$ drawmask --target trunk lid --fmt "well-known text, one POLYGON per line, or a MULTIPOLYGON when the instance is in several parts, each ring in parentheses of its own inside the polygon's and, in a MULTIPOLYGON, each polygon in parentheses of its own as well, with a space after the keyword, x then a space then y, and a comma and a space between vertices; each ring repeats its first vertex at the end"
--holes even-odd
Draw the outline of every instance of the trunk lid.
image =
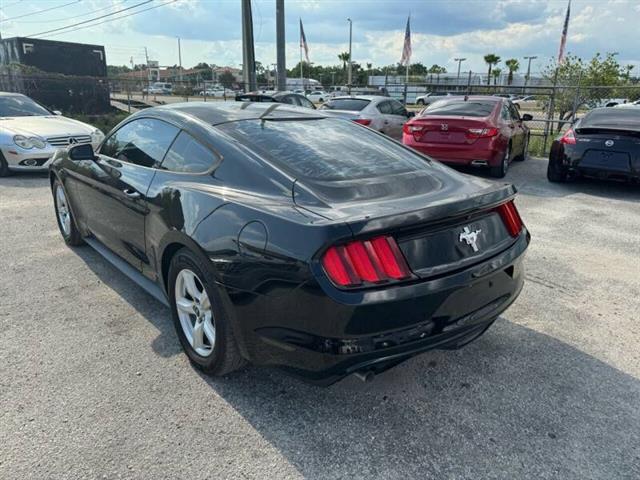
POLYGON ((593 127, 575 129, 576 145, 582 151, 578 167, 621 172, 640 171, 640 132, 636 131, 617 128, 593 127))
POLYGON ((415 140, 422 143, 447 144, 472 144, 476 142, 478 137, 471 134, 474 130, 480 130, 492 127, 489 121, 489 117, 480 118, 474 117, 431 116, 418 117, 411 122, 412 127, 422 127, 421 129, 412 132, 415 140))
POLYGON ((433 276, 488 258, 511 245, 514 240, 508 233, 499 213, 494 210, 496 206, 509 200, 515 195, 516 191, 512 185, 498 185, 478 178, 465 176, 433 161, 429 175, 412 174, 371 179, 366 182, 332 182, 326 185, 308 184, 298 181, 294 182, 293 197, 296 204, 328 219, 347 223, 356 238, 375 236, 381 234, 390 234, 395 238, 411 269, 419 277, 433 276), (469 243, 459 235, 466 233, 478 232, 477 241, 469 243))

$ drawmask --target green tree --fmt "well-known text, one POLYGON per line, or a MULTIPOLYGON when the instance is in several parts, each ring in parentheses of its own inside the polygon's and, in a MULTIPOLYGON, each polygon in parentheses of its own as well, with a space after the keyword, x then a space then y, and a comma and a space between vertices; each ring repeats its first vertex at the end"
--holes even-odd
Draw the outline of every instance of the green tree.
POLYGON ((491 53, 484 56, 484 61, 488 64, 488 68, 487 85, 491 85, 491 76, 492 68, 496 65, 501 61, 501 57, 496 55, 492 53, 491 53))
POLYGON ((223 87, 227 88, 231 88, 233 84, 235 81, 235 77, 229 70, 225 70, 225 71, 218 75, 218 81, 223 87))
POLYGON ((492 70, 492 75, 494 78, 494 86, 497 85, 497 82, 499 78, 502 73, 502 71, 500 68, 496 68, 492 70))
POLYGON ((520 66, 519 62, 516 58, 512 58, 505 61, 505 65, 507 66, 508 70, 508 79, 507 81, 508 85, 512 85, 513 81, 513 74, 519 70, 520 66))
POLYGON ((437 81, 437 83, 439 83, 439 79, 441 74, 443 74, 447 72, 446 68, 435 64, 429 68, 427 72, 432 75, 436 75, 437 81))
POLYGON ((346 71, 347 63, 350 59, 349 53, 347 52, 343 52, 338 55, 338 58, 341 62, 342 60, 342 67, 343 71, 346 71))

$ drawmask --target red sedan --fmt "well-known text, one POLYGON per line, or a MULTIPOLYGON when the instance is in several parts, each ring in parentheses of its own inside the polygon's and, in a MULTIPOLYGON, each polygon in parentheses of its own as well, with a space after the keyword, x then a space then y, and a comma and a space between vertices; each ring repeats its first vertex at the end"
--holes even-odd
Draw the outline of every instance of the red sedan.
POLYGON ((508 99, 497 97, 479 96, 451 97, 435 102, 406 123, 403 128, 403 143, 441 162, 453 165, 466 165, 488 167, 493 176, 500 178, 505 176, 511 160, 524 160, 528 149, 529 129, 523 122, 533 119, 529 114, 520 115, 518 110, 508 99))

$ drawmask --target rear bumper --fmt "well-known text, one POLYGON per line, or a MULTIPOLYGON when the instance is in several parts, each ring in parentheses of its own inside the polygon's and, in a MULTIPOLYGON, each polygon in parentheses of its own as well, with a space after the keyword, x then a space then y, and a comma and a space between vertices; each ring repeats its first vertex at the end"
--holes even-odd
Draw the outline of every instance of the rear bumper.
POLYGON ((560 169, 573 176, 582 176, 608 180, 625 181, 636 182, 640 181, 640 161, 630 159, 629 162, 623 165, 617 164, 608 164, 605 160, 599 164, 584 161, 582 157, 584 153, 584 149, 577 149, 572 146, 566 146, 561 144, 556 140, 552 145, 550 152, 549 161, 556 169, 560 169))
POLYGON ((470 145, 448 145, 424 143, 415 141, 412 135, 403 134, 403 143, 408 146, 426 155, 443 163, 453 165, 467 166, 471 165, 478 166, 499 166, 504 155, 504 149, 484 141, 482 146, 477 142, 470 145))
POLYGON ((305 285, 279 298, 257 297, 249 300, 245 294, 234 300, 234 295, 230 295, 238 313, 239 339, 243 353, 254 364, 279 366, 294 375, 316 384, 328 385, 352 373, 367 371, 380 372, 427 350, 458 348, 481 335, 490 325, 519 295, 524 281, 523 256, 530 239, 526 230, 509 249, 473 267, 434 279, 368 293, 342 292, 335 296, 325 285, 305 285))

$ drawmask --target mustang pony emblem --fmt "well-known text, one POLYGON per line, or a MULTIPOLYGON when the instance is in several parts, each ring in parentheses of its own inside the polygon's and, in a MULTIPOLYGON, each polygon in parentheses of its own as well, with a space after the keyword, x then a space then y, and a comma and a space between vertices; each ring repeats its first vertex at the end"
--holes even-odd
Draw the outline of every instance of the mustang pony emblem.
POLYGON ((469 227, 465 226, 463 230, 459 236, 459 242, 465 242, 472 248, 474 252, 478 252, 479 248, 477 244, 478 235, 483 230, 479 229, 472 232, 469 227))

